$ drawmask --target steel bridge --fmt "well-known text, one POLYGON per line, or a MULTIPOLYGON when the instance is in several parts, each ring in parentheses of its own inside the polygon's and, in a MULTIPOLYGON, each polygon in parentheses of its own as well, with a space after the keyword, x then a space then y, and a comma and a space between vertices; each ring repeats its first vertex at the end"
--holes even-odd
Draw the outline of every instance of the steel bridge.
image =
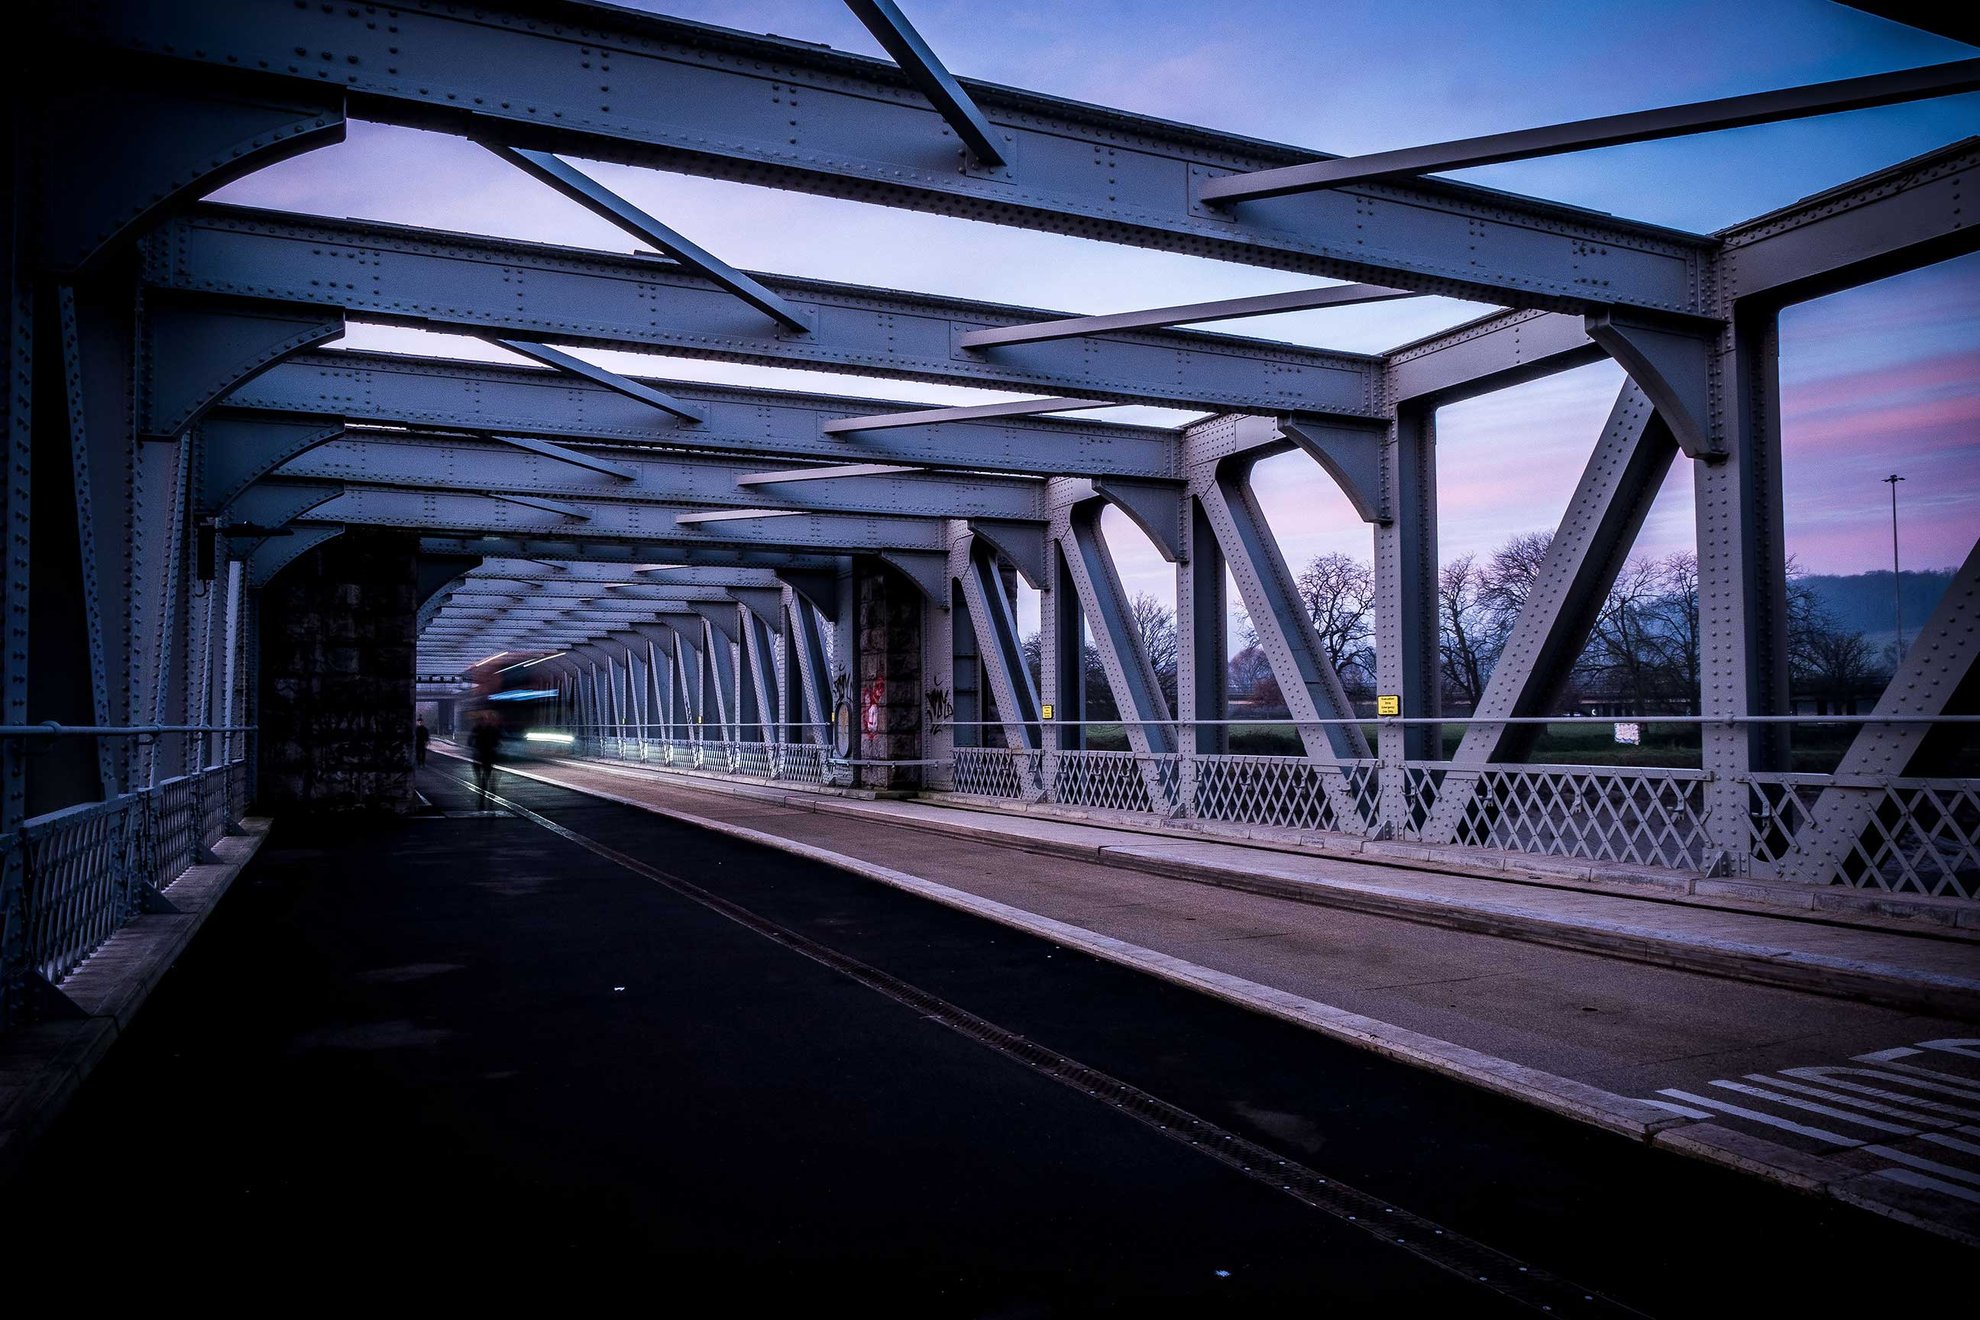
POLYGON ((1980 59, 1347 159, 957 78, 888 0, 853 4, 892 61, 584 3, 289 4, 283 0, 82 0, 41 7, 27 48, 64 79, 10 90, 4 597, 0 1021, 23 1014, 242 815, 248 802, 387 806, 410 799, 409 725, 417 675, 449 680, 505 654, 556 690, 573 753, 744 778, 1053 804, 1162 821, 1383 839, 1490 866, 1511 853, 1941 900, 1980 900, 1980 784, 1944 770, 1970 730, 1980 633, 1980 548, 1972 553, 1831 774, 1792 773, 1777 323, 1784 307, 1980 248, 1966 205, 1980 185, 1980 142, 1970 137, 1715 234, 1689 233, 1434 177, 1446 170, 1974 91, 1980 59), (1329 282, 1294 294, 1087 316, 741 270, 616 194, 566 158, 655 168, 1297 272, 1329 282), (1627 372, 1504 654, 1470 717, 1440 712, 1436 418, 1444 406, 1606 358, 1627 372), (1535 764, 1529 755, 1664 478, 1679 463, 1693 473, 1699 581, 1698 770, 1535 764), (653 250, 621 254, 202 203, 219 184, 341 138, 353 118, 461 135, 653 250), (1307 454, 1365 521, 1374 552, 1378 719, 1355 711, 1316 634, 1249 480, 1262 457, 1307 454), (1188 328, 1201 322, 1431 294, 1494 304, 1491 315, 1380 354, 1338 352, 1188 328), (1013 392, 1018 402, 938 409, 879 398, 633 379, 559 348, 615 349, 1013 392), (1180 656, 1173 709, 1149 661, 1098 518, 1121 511, 1174 566, 1180 656), (1225 618, 1236 603, 1254 624, 1303 754, 1231 755, 1225 618), (529 368, 325 348, 354 319, 474 336, 533 360, 529 368), (1082 633, 1091 633, 1129 749, 1088 748, 1082 633), (1092 420, 1078 413, 1124 403, 1202 413, 1178 429, 1092 420), (1027 667, 1015 612, 1019 578, 1042 595, 1042 666, 1027 667), (318 672, 333 652, 362 672, 318 672))

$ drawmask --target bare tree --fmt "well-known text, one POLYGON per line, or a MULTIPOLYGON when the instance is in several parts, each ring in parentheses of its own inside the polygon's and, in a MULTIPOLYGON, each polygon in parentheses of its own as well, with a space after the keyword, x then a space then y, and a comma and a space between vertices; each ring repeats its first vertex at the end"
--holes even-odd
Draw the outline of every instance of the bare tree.
POLYGON ((1130 605, 1130 616, 1147 658, 1172 712, 1177 705, 1178 639, 1175 611, 1152 595, 1144 592, 1136 594, 1130 605))
POLYGON ((1485 603, 1495 616, 1501 636, 1508 635, 1530 598, 1533 587, 1539 580, 1542 566, 1553 539, 1552 532, 1538 531, 1515 535, 1497 549, 1482 570, 1483 578, 1481 593, 1485 603))
POLYGON ((1374 689, 1374 657, 1372 643, 1375 594, 1371 567, 1346 555, 1336 553, 1313 557, 1295 580, 1303 604, 1319 636, 1323 652, 1350 695, 1364 695, 1374 689))
POLYGON ((1440 657, 1445 690, 1452 698, 1475 707, 1498 654, 1497 618, 1485 595, 1486 573, 1469 553, 1447 562, 1439 573, 1438 589, 1440 657))

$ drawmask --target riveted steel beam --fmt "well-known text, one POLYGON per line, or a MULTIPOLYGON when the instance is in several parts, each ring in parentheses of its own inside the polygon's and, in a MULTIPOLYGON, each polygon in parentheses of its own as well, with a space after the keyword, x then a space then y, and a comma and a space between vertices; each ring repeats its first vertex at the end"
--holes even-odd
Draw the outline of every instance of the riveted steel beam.
POLYGON ((626 397, 672 415, 685 423, 696 424, 703 420, 698 411, 663 391, 542 343, 514 338, 490 336, 489 342, 550 367, 585 379, 626 397))
MULTIPOLYGON (((1889 780, 1913 772, 1913 763, 1934 733, 1926 724, 1871 724, 1859 728, 1836 768, 1834 779, 1810 808, 1808 821, 1796 833, 1794 849, 1781 865, 1782 877, 1812 884, 1832 884, 1840 867, 1846 882, 1855 883, 1860 878, 1851 872, 1852 855, 1883 801, 1889 780)), ((1976 542, 1928 621, 1919 632, 1872 713, 1877 716, 1934 716, 1949 713, 1980 659, 1980 543, 1976 542)), ((1921 837, 1913 846, 1931 847, 1930 837, 1921 837)))
POLYGON ((972 353, 961 346, 968 335, 1062 317, 1064 313, 770 275, 755 276, 816 327, 806 336, 777 330, 709 280, 670 261, 392 226, 208 205, 165 223, 143 241, 143 277, 151 287, 338 307, 355 317, 469 334, 496 332, 600 347, 662 350, 672 355, 774 365, 812 365, 839 372, 1209 410, 1290 408, 1368 416, 1377 414, 1378 359, 1222 334, 1147 329, 972 353))
MULTIPOLYGON (((941 521, 934 519, 804 513, 781 518, 684 527, 678 518, 689 510, 666 504, 615 504, 593 500, 581 535, 587 540, 615 540, 651 545, 668 543, 773 546, 832 551, 928 550, 941 547, 941 521)), ((317 520, 405 528, 467 536, 556 535, 569 525, 565 515, 469 492, 416 491, 347 483, 342 490, 270 477, 259 483, 231 506, 229 517, 247 518, 241 509, 262 509, 273 518, 292 502, 314 511, 317 520)))
POLYGON ((174 438, 194 423, 216 399, 295 350, 316 346, 343 334, 345 327, 341 310, 234 299, 187 298, 168 295, 144 301, 138 357, 138 404, 142 434, 174 438))
POLYGON ((1474 723, 1468 724, 1420 836, 1427 842, 1446 843, 1454 839, 1474 797, 1480 769, 1489 763, 1524 759, 1543 726, 1493 723, 1497 719, 1541 716, 1558 711, 1558 703, 1617 576, 1678 452, 1675 440, 1641 387, 1630 381, 1622 389, 1549 545, 1542 565, 1477 703, 1474 723))
POLYGON ((1966 60, 1918 68, 1463 139, 1360 156, 1319 161, 1211 180, 1201 191, 1205 200, 1227 203, 1289 195, 1298 192, 1670 138, 1953 95, 1980 88, 1980 60, 1966 60))
POLYGON ((745 273, 734 268, 551 153, 491 145, 490 150, 566 196, 733 294, 790 330, 809 334, 811 325, 795 308, 745 273))
POLYGON ((828 435, 856 433, 1001 418, 1028 416, 1110 407, 1112 401, 1066 397, 1047 397, 990 404, 906 411, 837 419, 825 423, 822 429, 828 435))
POLYGON ((1347 284, 1119 313, 1065 318, 966 333, 959 341, 963 348, 980 350, 1001 346, 1080 338, 1122 330, 1165 328, 1194 323, 1237 319, 1338 306, 1361 304, 1422 296, 1409 291, 1365 284, 1347 284))
POLYGON ((368 353, 314 352, 292 357, 231 393, 228 406, 276 413, 339 414, 354 422, 652 446, 689 446, 708 452, 751 455, 759 466, 766 457, 909 463, 931 467, 1055 475, 1059 474, 1173 477, 1175 434, 1163 429, 1106 423, 1020 417, 913 427, 838 437, 822 434, 825 422, 884 404, 825 396, 668 383, 668 391, 706 410, 708 420, 689 434, 654 420, 649 409, 600 386, 554 372, 368 353))
POLYGON ((735 567, 834 572, 839 562, 839 555, 796 553, 786 550, 762 550, 723 545, 662 545, 539 533, 481 532, 453 535, 423 535, 420 540, 421 554, 462 554, 593 563, 601 565, 640 565, 662 558, 704 567, 735 567))
POLYGON ((1415 401, 1442 404, 1501 389, 1604 358, 1603 349, 1589 338, 1582 319, 1544 311, 1513 311, 1495 313, 1397 348, 1384 355, 1384 395, 1394 406, 1415 401))
POLYGON ((993 168, 1007 164, 1002 135, 990 122, 892 0, 846 0, 850 8, 913 83, 928 98, 980 167, 993 168))
POLYGON ((1965 214, 1980 183, 1980 138, 1969 137, 1723 231, 1724 253, 1719 263, 1723 296, 1731 300, 1762 299, 1777 304, 1800 301, 1972 252, 1980 245, 1980 231, 1965 214))
MULTIPOLYGON (((1292 574, 1248 483, 1251 455, 1220 442, 1218 431, 1262 419, 1222 419, 1191 430, 1190 491, 1205 523, 1200 529, 1209 531, 1232 577, 1309 757, 1331 761, 1365 758, 1369 749, 1357 724, 1320 724, 1321 720, 1352 720, 1354 712, 1305 611, 1292 574)), ((1359 814, 1329 776, 1330 792, 1342 821, 1357 821, 1359 814)), ((1215 681, 1212 675, 1198 674, 1198 682, 1215 681)))
POLYGON ((1542 201, 1437 181, 1386 182, 1241 204, 1234 215, 1201 201, 1207 180, 1311 161, 1314 153, 977 83, 966 90, 1007 136, 1011 178, 959 159, 924 98, 890 63, 601 6, 560 9, 561 29, 549 31, 533 4, 499 0, 470 9, 393 10, 389 22, 358 6, 277 6, 238 0, 83 0, 46 13, 52 37, 123 51, 159 67, 203 66, 216 84, 246 69, 274 88, 340 86, 353 107, 370 117, 502 143, 778 186, 1456 296, 1580 312, 1604 303, 1675 312, 1702 312, 1702 265, 1711 241, 1542 201), (578 48, 610 52, 609 94, 578 48))

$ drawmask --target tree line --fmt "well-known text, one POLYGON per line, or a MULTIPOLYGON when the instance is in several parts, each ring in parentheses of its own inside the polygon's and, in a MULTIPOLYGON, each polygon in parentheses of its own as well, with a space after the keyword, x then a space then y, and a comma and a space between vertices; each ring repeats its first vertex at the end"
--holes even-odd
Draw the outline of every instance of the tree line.
MULTIPOLYGON (((1695 554, 1629 558, 1607 593, 1561 699, 1561 709, 1596 706, 1623 713, 1696 713, 1700 686, 1699 579, 1695 554)), ((1438 575, 1440 666, 1445 709, 1460 714, 1476 706, 1538 582, 1552 534, 1532 532, 1514 536, 1488 555, 1463 554, 1444 563, 1438 575)), ((1792 692, 1815 703, 1817 713, 1853 713, 1872 702, 1894 663, 1859 632, 1840 625, 1790 562, 1787 605, 1792 692)), ((1338 552, 1312 557, 1295 578, 1301 602, 1350 700, 1371 703, 1376 691, 1374 574, 1370 564, 1338 552)), ((1262 715, 1284 711, 1284 700, 1249 620, 1240 619, 1226 690, 1262 715)), ((1133 621, 1173 711, 1179 642, 1173 608, 1143 592, 1130 602, 1133 621)), ((1097 651, 1084 647, 1090 717, 1107 720, 1117 714, 1097 651)), ((1040 671, 1041 639, 1035 633, 1024 640, 1025 654, 1036 679, 1040 671)))

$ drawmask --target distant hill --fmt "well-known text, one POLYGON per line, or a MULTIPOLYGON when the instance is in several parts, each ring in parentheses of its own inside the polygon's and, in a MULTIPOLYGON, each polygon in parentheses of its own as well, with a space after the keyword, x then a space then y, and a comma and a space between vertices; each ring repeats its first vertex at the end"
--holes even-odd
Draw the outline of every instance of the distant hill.
MULTIPOLYGON (((1796 580, 1811 590, 1838 625, 1848 632, 1860 632, 1876 643, 1888 643, 1894 634, 1892 576, 1888 570, 1851 575, 1804 575, 1796 580)), ((1907 570, 1902 573, 1901 596, 1904 629, 1907 639, 1913 637, 1943 596, 1955 574, 1953 569, 1907 570)))

